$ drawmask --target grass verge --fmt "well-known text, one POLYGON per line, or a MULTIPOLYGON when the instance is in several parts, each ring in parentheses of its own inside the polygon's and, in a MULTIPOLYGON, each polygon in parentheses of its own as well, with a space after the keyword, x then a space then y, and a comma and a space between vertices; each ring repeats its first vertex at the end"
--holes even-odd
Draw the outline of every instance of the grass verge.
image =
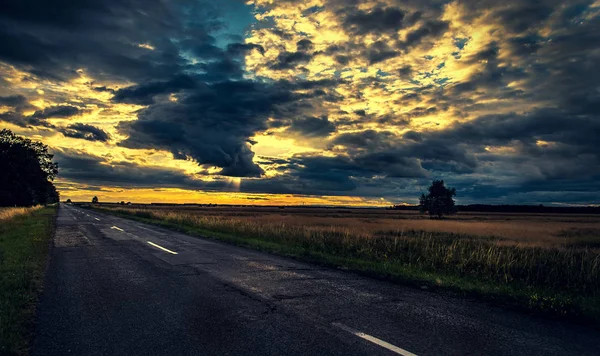
POLYGON ((57 206, 34 209, 17 214, 11 218, 3 220, 0 224, 0 355, 26 355, 31 336, 35 308, 41 287, 49 249, 49 243, 54 231, 57 206))
POLYGON ((259 224, 232 218, 206 217, 197 214, 155 210, 97 208, 112 214, 165 227, 193 235, 215 239, 238 245, 292 257, 319 264, 347 269, 366 275, 433 290, 450 291, 464 296, 475 297, 505 306, 554 317, 568 318, 600 325, 600 255, 597 250, 574 248, 551 248, 504 246, 497 244, 493 237, 486 238, 457 234, 410 231, 397 236, 386 234, 378 236, 364 236, 334 227, 323 229, 273 224, 259 224))

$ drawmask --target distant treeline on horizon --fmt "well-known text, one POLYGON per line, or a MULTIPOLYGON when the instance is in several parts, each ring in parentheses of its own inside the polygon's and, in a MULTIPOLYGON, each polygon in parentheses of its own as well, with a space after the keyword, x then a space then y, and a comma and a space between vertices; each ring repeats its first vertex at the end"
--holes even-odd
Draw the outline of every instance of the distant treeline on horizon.
MULTIPOLYGON (((502 205, 474 204, 468 205, 458 205, 456 206, 459 212, 484 212, 507 213, 552 213, 593 214, 600 214, 600 206, 579 206, 575 207, 571 206, 555 206, 533 205, 510 205, 506 204, 502 205)), ((409 206, 397 205, 392 207, 392 209, 399 210, 418 210, 419 206, 409 206)))

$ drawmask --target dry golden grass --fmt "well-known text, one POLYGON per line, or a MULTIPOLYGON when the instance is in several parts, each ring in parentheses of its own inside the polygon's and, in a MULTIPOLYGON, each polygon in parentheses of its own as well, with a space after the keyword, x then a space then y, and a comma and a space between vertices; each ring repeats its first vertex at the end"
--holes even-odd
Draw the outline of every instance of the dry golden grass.
POLYGON ((483 237, 494 237, 500 245, 539 247, 579 246, 600 247, 600 216, 594 215, 559 214, 543 214, 460 213, 450 218, 442 220, 433 220, 414 211, 403 211, 371 209, 303 208, 239 207, 166 207, 144 206, 140 208, 162 213, 167 212, 217 217, 221 219, 246 221, 261 225, 272 225, 302 227, 327 230, 345 230, 365 236, 396 235, 412 231, 461 234, 483 237))
POLYGON ((4 208, 0 208, 0 221, 8 220, 11 219, 16 216, 30 213, 41 208, 43 206, 35 206, 33 207, 16 207, 4 208))

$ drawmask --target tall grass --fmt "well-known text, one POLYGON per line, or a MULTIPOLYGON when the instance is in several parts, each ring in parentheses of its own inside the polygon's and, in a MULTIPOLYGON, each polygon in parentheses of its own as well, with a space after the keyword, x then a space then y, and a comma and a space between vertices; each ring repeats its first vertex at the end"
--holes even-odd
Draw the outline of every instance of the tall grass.
POLYGON ((591 308, 599 313, 600 287, 600 254, 598 250, 585 247, 536 247, 501 244, 499 239, 492 236, 484 237, 450 233, 412 230, 406 231, 384 231, 372 233, 356 232, 347 228, 336 226, 307 226, 291 225, 278 222, 268 223, 263 220, 259 222, 232 217, 208 216, 178 211, 150 209, 114 209, 118 212, 148 219, 160 220, 179 226, 195 227, 205 230, 232 234, 241 238, 253 238, 299 248, 314 253, 380 263, 399 267, 405 271, 419 271, 435 275, 438 284, 443 285, 447 279, 460 286, 462 282, 486 284, 486 291, 493 290, 525 295, 531 307, 545 309, 554 309, 562 314, 570 308, 582 309, 591 308))
POLYGON ((32 207, 18 207, 0 208, 0 221, 8 220, 20 215, 27 214, 37 210, 41 208, 43 206, 36 206, 32 207))

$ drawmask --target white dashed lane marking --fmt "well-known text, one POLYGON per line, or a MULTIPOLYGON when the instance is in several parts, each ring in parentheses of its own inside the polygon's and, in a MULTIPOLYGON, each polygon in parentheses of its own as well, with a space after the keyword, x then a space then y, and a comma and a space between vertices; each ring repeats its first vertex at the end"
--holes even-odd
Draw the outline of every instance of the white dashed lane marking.
POLYGON ((416 355, 408 351, 382 340, 370 335, 364 333, 352 328, 340 323, 332 323, 332 325, 359 337, 377 345, 384 348, 396 353, 397 354, 405 356, 416 356, 416 355))
POLYGON ((147 243, 155 247, 172 254, 177 255, 178 253, 165 248, 159 245, 149 241, 147 241, 147 243))
POLYGON ((124 230, 116 226, 112 226, 111 229, 115 229, 119 231, 124 232, 124 230))

